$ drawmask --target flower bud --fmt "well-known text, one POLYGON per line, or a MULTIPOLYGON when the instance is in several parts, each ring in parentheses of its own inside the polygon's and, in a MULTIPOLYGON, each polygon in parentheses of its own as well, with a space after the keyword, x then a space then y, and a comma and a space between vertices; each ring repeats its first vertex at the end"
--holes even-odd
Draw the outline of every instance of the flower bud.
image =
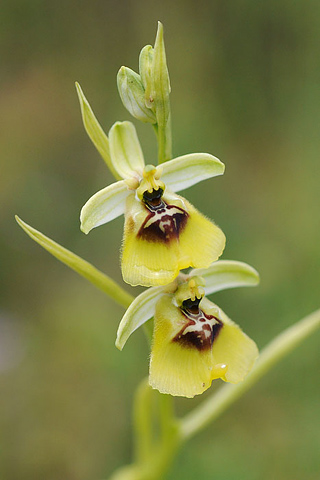
POLYGON ((122 101, 126 109, 137 119, 143 122, 156 123, 156 117, 152 110, 146 106, 145 97, 145 92, 140 75, 129 68, 122 66, 118 72, 117 79, 118 90, 122 101))
POLYGON ((165 126, 169 119, 170 111, 169 95, 171 90, 168 70, 167 66, 163 35, 163 25, 158 21, 158 27, 154 49, 152 66, 151 81, 151 87, 149 99, 153 104, 153 108, 156 114, 157 121, 158 125, 162 127, 165 126))
POLYGON ((147 106, 152 109, 153 107, 153 100, 150 96, 152 85, 152 72, 153 64, 154 50, 151 45, 147 45, 140 51, 139 62, 139 70, 141 78, 142 83, 145 90, 145 101, 147 106))

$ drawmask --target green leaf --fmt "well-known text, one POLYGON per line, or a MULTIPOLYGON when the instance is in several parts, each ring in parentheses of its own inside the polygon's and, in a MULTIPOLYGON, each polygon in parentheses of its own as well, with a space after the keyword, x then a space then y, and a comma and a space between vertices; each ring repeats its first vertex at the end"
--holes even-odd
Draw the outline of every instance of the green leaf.
POLYGON ((99 191, 90 198, 83 207, 80 214, 81 228, 82 231, 87 234, 94 228, 106 223, 123 214, 125 210, 125 200, 129 193, 128 187, 125 181, 121 180, 110 185, 99 191))
POLYGON ((206 153, 195 153, 178 157, 163 163, 161 167, 163 171, 161 178, 168 188, 174 191, 179 191, 187 188, 201 181, 224 173, 225 166, 218 158, 206 153))
POLYGON ((246 286, 256 286, 259 282, 259 274, 254 268, 244 262, 223 260, 215 261, 208 269, 195 269, 190 272, 190 276, 201 276, 205 281, 205 291, 206 295, 219 291, 231 288, 246 286))
POLYGON ((133 299, 133 297, 129 294, 113 280, 89 263, 44 235, 43 234, 27 224, 16 215, 16 221, 20 226, 31 238, 55 257, 63 263, 91 282, 95 286, 101 290, 122 306, 126 308, 129 306, 133 299))
POLYGON ((141 175, 144 167, 144 158, 134 125, 128 121, 116 122, 111 128, 109 132, 110 148, 111 160, 114 168, 121 177, 125 179, 132 177, 135 172, 139 172, 141 175))
POLYGON ((146 290, 135 298, 125 313, 119 325, 116 342, 116 347, 120 350, 122 350, 130 335, 137 329, 151 318, 154 314, 156 304, 159 299, 164 293, 164 287, 152 287, 146 290))
POLYGON ((93 112, 79 84, 76 81, 76 88, 80 104, 83 122, 86 131, 91 140, 104 160, 110 170, 117 180, 121 178, 113 167, 110 156, 109 141, 107 136, 100 125, 93 112))

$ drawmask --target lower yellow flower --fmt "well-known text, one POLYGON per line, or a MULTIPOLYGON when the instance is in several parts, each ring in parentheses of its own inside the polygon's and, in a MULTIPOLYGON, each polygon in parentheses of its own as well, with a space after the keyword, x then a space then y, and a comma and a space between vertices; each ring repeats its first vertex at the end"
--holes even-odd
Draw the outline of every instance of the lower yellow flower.
POLYGON ((151 386, 163 393, 179 396, 192 397, 202 393, 210 387, 212 380, 219 378, 226 382, 235 383, 241 382, 251 369, 258 355, 257 345, 218 307, 204 296, 220 290, 242 286, 255 286, 259 281, 259 275, 252 267, 241 262, 229 261, 216 261, 207 269, 190 271, 188 275, 180 274, 170 285, 153 287, 140 294, 131 304, 120 323, 115 346, 122 349, 130 335, 140 326, 153 316, 154 320, 154 332, 151 352, 149 381, 151 386))
POLYGON ((122 273, 124 280, 132 285, 142 284, 150 286, 167 284, 173 281, 181 270, 189 267, 206 268, 221 255, 225 245, 225 236, 220 229, 197 210, 184 198, 172 192, 159 188, 155 190, 145 192, 141 202, 133 192, 127 199, 125 217, 124 237, 122 253, 122 273))
POLYGON ((150 365, 150 385, 161 392, 177 396, 193 397, 202 393, 210 387, 212 380, 219 378, 227 382, 234 383, 240 382, 251 369, 258 355, 258 351, 255 343, 213 303, 206 299, 185 300, 180 307, 175 306, 172 295, 165 295, 157 303, 155 313, 155 326, 150 365))

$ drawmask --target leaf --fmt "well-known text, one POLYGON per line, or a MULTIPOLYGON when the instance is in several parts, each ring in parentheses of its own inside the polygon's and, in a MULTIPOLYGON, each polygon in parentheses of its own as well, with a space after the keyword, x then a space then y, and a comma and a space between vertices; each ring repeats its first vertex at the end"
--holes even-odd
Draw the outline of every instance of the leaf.
POLYGON ((19 225, 32 239, 63 263, 91 282, 95 286, 101 290, 122 306, 126 308, 129 306, 133 299, 134 298, 109 277, 97 269, 87 261, 63 247, 24 222, 17 216, 15 216, 16 220, 19 225))

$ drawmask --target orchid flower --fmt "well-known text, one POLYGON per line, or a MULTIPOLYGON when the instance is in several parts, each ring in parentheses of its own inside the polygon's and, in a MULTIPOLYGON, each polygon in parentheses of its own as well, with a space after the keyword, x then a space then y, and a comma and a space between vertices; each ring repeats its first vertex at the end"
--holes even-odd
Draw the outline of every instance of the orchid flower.
POLYGON ((81 210, 81 230, 87 234, 94 228, 108 222, 125 213, 125 220, 121 267, 124 280, 131 285, 156 286, 171 283, 181 270, 189 267, 206 268, 222 254, 225 244, 225 236, 218 226, 204 216, 184 198, 173 192, 185 189, 201 181, 224 173, 224 164, 214 156, 204 153, 197 153, 181 156, 157 166, 145 164, 143 155, 134 125, 130 122, 116 122, 109 131, 108 137, 104 134, 82 92, 79 86, 78 91, 85 125, 89 134, 118 181, 99 191, 90 198, 81 210))
POLYGON ((120 323, 117 336, 116 346, 121 350, 129 337, 136 329, 154 316, 154 330, 150 361, 149 382, 152 387, 163 393, 179 396, 192 397, 202 393, 210 387, 212 380, 219 378, 226 382, 235 383, 241 382, 251 369, 258 355, 257 345, 216 305, 204 296, 224 289, 242 286, 253 286, 258 284, 259 276, 255 269, 244 263, 233 261, 217 261, 208 268, 191 270, 189 274, 181 274, 170 285, 150 288, 138 296, 128 308, 120 323))

